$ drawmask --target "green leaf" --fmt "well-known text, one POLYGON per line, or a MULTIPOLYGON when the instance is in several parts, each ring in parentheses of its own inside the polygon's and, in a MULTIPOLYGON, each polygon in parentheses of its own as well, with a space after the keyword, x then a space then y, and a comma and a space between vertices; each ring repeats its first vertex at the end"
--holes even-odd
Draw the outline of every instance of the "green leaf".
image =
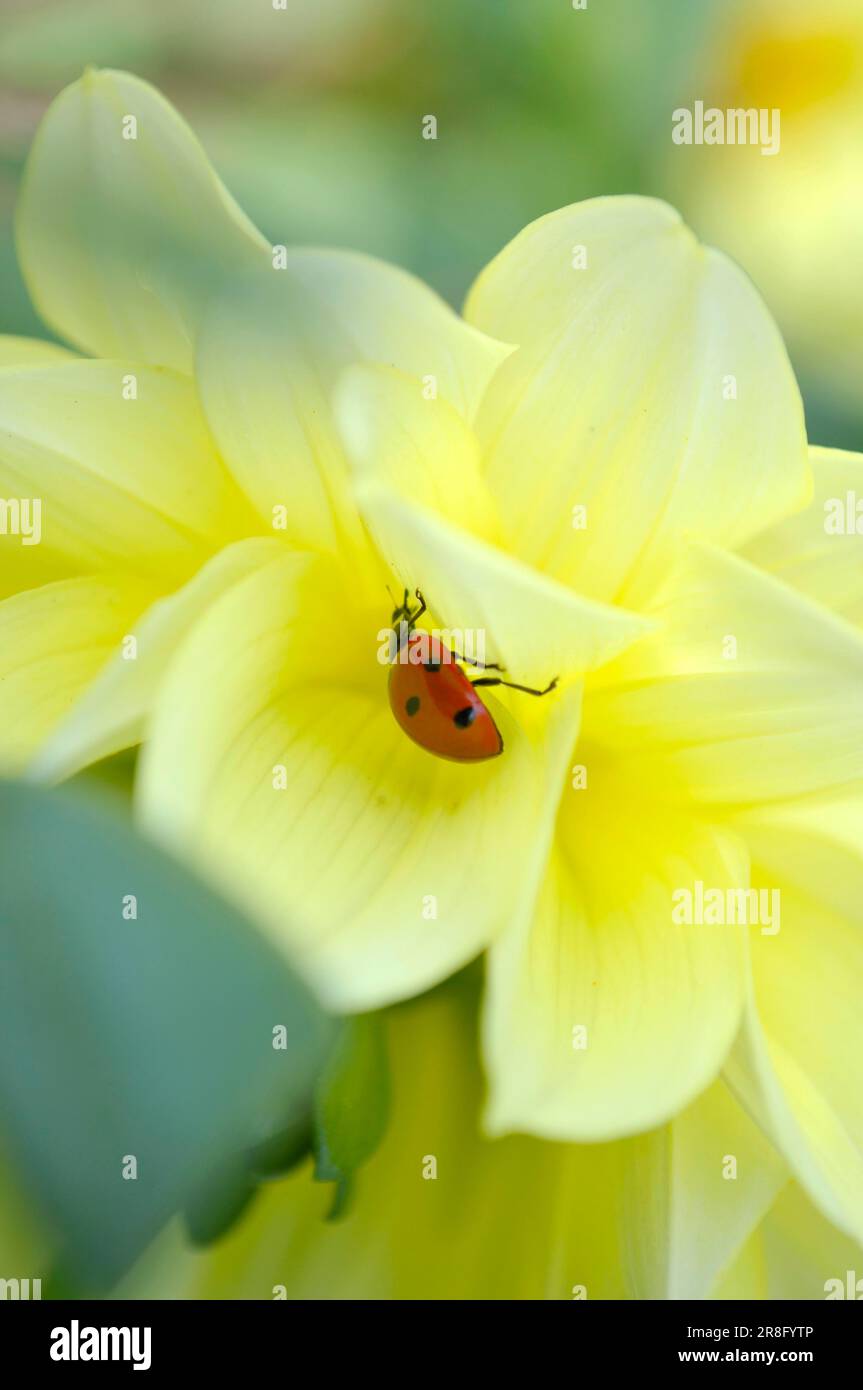
POLYGON ((125 819, 80 795, 0 782, 0 1111, 9 1158, 54 1235, 63 1266, 84 1285, 107 1286, 123 1272, 173 1214, 206 1194, 220 1193, 232 1164, 279 1129, 301 1123, 333 1038, 333 1026, 274 949, 233 909, 164 853, 139 837, 125 819), (274 1047, 274 1028, 286 1028, 287 1048, 274 1047))
POLYGON ((335 1182, 337 1186, 330 1220, 344 1213, 350 1192, 352 1178, 357 1169, 373 1155, 385 1132, 389 1113, 390 1093, 389 1076, 383 1020, 379 1014, 365 1014, 347 1020, 316 1090, 314 1112, 315 1180, 335 1182))
POLYGON ((257 1183, 249 1173, 247 1163, 241 1160, 232 1163, 213 1188, 195 1195, 185 1208, 184 1214, 186 1230, 193 1245, 205 1247, 215 1242, 228 1232, 246 1211, 257 1193, 257 1183))
POLYGON ((255 1147, 250 1157, 250 1166, 254 1175, 264 1181, 283 1176, 294 1169, 308 1157, 312 1149, 313 1129, 311 1112, 312 1106, 310 1097, 309 1112, 288 1127, 281 1130, 255 1147))
POLYGON ((310 1156, 312 1147, 312 1110, 313 1098, 310 1093, 306 1112, 297 1115, 286 1129, 281 1127, 270 1137, 254 1145, 250 1151, 234 1159, 222 1174, 205 1189, 197 1193, 184 1210, 185 1227, 192 1243, 201 1247, 209 1246, 226 1235, 243 1216, 257 1194, 261 1182, 272 1181, 283 1177, 310 1156))

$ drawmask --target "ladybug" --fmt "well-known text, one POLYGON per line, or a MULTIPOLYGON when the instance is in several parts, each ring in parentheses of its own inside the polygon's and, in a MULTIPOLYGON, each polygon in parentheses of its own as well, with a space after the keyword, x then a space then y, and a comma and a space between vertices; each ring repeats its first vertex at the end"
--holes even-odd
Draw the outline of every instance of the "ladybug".
POLYGON ((436 756, 459 762, 476 762, 498 757, 504 750, 503 740, 492 715, 477 692, 477 688, 501 685, 539 697, 549 693, 557 685, 557 677, 543 690, 537 690, 496 677, 487 677, 471 680, 457 663, 462 662, 487 670, 501 670, 498 665, 469 662, 430 634, 413 630, 418 620, 427 609, 420 591, 415 591, 419 606, 412 612, 406 589, 402 604, 393 611, 393 626, 400 639, 395 660, 391 666, 388 681, 389 702, 396 721, 412 741, 436 756))

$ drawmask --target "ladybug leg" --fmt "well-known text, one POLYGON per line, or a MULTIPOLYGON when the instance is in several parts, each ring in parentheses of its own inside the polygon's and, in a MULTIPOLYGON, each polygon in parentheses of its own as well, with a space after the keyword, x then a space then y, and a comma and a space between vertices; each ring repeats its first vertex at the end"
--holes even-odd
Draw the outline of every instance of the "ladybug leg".
MULTIPOLYGON (((498 663, 489 663, 473 660, 459 653, 454 648, 450 651, 456 661, 476 669, 491 670, 501 670, 503 669, 498 663)), ((426 610, 426 601, 418 588, 414 593, 421 606, 411 617, 411 624, 415 623, 426 610)))
POLYGON ((540 690, 497 678, 480 678, 471 683, 475 687, 503 686, 538 697, 542 697, 554 690, 559 679, 555 677, 544 690, 540 690))
POLYGON ((475 660, 462 655, 452 648, 452 654, 458 662, 476 669, 487 670, 494 670, 499 671, 505 669, 497 663, 488 663, 475 660))
POLYGON ((453 654, 458 661, 471 667, 476 669, 500 671, 504 669, 500 664, 484 662, 472 659, 462 655, 453 650, 453 654))

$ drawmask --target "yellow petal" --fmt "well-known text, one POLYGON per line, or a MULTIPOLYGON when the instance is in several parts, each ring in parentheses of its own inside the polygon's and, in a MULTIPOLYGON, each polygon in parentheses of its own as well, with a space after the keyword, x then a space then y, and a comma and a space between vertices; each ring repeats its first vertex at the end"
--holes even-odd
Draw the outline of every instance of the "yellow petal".
POLYGON ((584 599, 497 549, 499 527, 494 506, 483 479, 475 436, 448 402, 426 398, 421 381, 390 369, 363 367, 345 373, 337 393, 336 414, 354 471, 356 495, 381 554, 409 592, 419 588, 434 612, 448 629, 482 631, 488 656, 504 666, 514 679, 546 685, 553 676, 584 672, 608 659, 649 629, 639 616, 584 599))
POLYGON ((484 633, 487 658, 501 664, 515 681, 544 688, 554 676, 579 675, 608 661, 649 631, 649 623, 637 614, 586 599, 379 482, 359 480, 356 495, 381 554, 403 585, 411 591, 418 587, 446 628, 484 633))
POLYGON ((74 360, 74 354, 59 345, 40 339, 32 339, 10 335, 0 336, 0 370, 12 367, 26 367, 54 365, 60 362, 74 360))
POLYGON ((667 1126, 632 1141, 632 1159, 627 1172, 625 1226, 631 1237, 627 1247, 632 1295, 641 1299, 704 1299, 726 1275, 789 1177, 786 1165, 722 1082, 718 1080, 667 1126))
POLYGON ((483 480, 476 437, 451 405, 439 399, 427 399, 421 381, 388 368, 354 368, 341 379, 336 398, 336 415, 354 472, 356 495, 380 554, 409 592, 418 588, 446 628, 482 633, 488 659, 500 663, 516 681, 544 686, 554 677, 582 673, 607 660, 649 629, 638 615, 586 600, 498 549, 499 527, 494 505, 483 480))
POLYGON ((202 307, 228 275, 256 265, 266 268, 271 262, 270 248, 226 192, 193 134, 163 97, 148 84, 124 72, 89 70, 55 99, 39 127, 26 168, 17 217, 17 245, 22 272, 33 301, 45 321, 63 337, 99 357, 128 357, 191 371, 195 332, 202 307))
POLYGON ((764 1220, 762 1231, 768 1285, 763 1296, 773 1300, 796 1300, 853 1299, 858 1302, 863 1296, 863 1246, 840 1232, 821 1215, 797 1183, 787 1186, 764 1220))
POLYGON ((667 568, 683 535, 735 546, 806 501, 810 491, 801 400, 779 334, 748 279, 723 256, 700 247, 672 209, 652 200, 631 197, 594 199, 551 214, 528 226, 481 274, 469 297, 465 315, 484 331, 520 347, 495 375, 480 412, 478 429, 488 455, 488 478, 499 503, 508 541, 528 561, 592 597, 639 607, 667 568), (585 508, 584 525, 573 527, 573 508, 585 508))
POLYGON ((753 992, 747 1012, 746 1029, 730 1065, 728 1077, 742 1099, 784 1153, 795 1174, 828 1219, 856 1240, 863 1240, 863 1098, 856 1069, 863 1045, 859 997, 863 966, 863 803, 856 796, 832 805, 825 800, 749 813, 739 819, 757 866, 757 886, 776 896, 770 929, 751 933, 753 992))
POLYGON ((464 322, 442 299, 419 280, 403 270, 368 256, 340 251, 301 249, 287 252, 288 273, 334 318, 353 346, 350 360, 386 363, 422 380, 470 421, 474 418, 490 381, 499 366, 513 351, 511 340, 501 340, 464 322))
POLYGON ((751 1235, 715 1286, 710 1296, 711 1300, 722 1301, 755 1301, 767 1298, 768 1280, 764 1244, 763 1227, 759 1226, 751 1235))
POLYGON ((336 324, 298 285, 273 273, 268 281, 249 279, 225 293, 206 318, 199 345, 197 372, 202 403, 222 456, 262 519, 295 545, 337 553, 361 549, 361 526, 348 488, 346 463, 333 425, 329 398, 332 381, 343 364, 345 344, 336 324))
POLYGON ((32 500, 40 504, 39 544, 22 543, 21 536, 0 534, 0 592, 31 587, 59 575, 122 568, 150 576, 163 588, 188 576, 221 541, 241 535, 256 523, 214 451, 189 381, 170 372, 131 364, 72 360, 54 365, 0 371, 0 498, 32 500))
POLYGON ((412 744, 393 719, 386 692, 388 668, 377 660, 389 607, 357 608, 353 576, 325 559, 290 554, 244 579, 207 610, 183 646, 160 692, 139 779, 142 813, 156 833, 196 855, 244 901, 337 1008, 357 1011, 419 991, 471 960, 507 919, 530 843, 523 826, 538 809, 537 747, 504 708, 495 706, 506 748, 505 756, 474 766, 442 761, 412 744))
POLYGON ((719 890, 747 884, 747 861, 738 838, 668 808, 658 811, 649 792, 597 750, 580 743, 575 752, 573 774, 584 768, 586 787, 574 777, 560 804, 555 847, 533 910, 525 906, 491 948, 484 1041, 491 1082, 488 1123, 493 1134, 521 1129, 552 1138, 597 1141, 637 1132, 667 1121, 716 1077, 737 1030, 743 1001, 742 929, 730 925, 684 924, 673 917, 684 891, 694 896, 698 885, 719 890))
POLYGON ((814 479, 814 495, 809 507, 754 538, 741 552, 748 560, 857 625, 863 628, 863 454, 812 447, 810 454, 814 479))
POLYGON ((97 577, 63 580, 0 601, 0 762, 5 773, 21 771, 118 647, 142 610, 155 597, 152 590, 117 576, 105 575, 97 577))
POLYGON ((261 537, 235 543, 216 554, 188 583, 172 595, 159 599, 129 628, 136 644, 134 658, 118 649, 41 748, 29 769, 31 777, 52 781, 62 780, 94 762, 142 741, 160 684, 178 645, 207 607, 239 580, 283 551, 276 539, 261 537))
POLYGON ((623 752, 642 785, 652 785, 663 795, 730 804, 798 795, 863 777, 863 641, 857 630, 809 599, 738 558, 697 545, 648 611, 657 623, 655 633, 599 674, 585 702, 585 729, 623 752))
POLYGON ((339 384, 336 400, 336 419, 357 479, 380 483, 492 544, 499 540, 499 526, 493 502, 482 473, 482 460, 477 438, 455 407, 435 396, 428 398, 421 380, 387 367, 357 367, 347 370, 339 384))
POLYGON ((455 411, 469 415, 494 369, 508 350, 468 327, 415 278, 369 258, 341 253, 289 252, 284 270, 240 280, 223 294, 208 313, 201 334, 197 368, 203 404, 224 458, 268 525, 277 508, 286 512, 285 534, 295 542, 328 551, 361 546, 355 504, 348 491, 345 457, 332 417, 331 394, 342 371, 358 361, 385 362, 417 376, 455 411))

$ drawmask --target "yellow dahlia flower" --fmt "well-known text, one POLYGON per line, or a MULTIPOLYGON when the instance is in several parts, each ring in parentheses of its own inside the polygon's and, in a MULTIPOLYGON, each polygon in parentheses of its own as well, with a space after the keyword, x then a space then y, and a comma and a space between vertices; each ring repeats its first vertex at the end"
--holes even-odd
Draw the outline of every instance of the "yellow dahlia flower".
MULTIPOLYGON (((748 280, 717 252, 703 250, 669 207, 643 198, 601 199, 556 212, 529 227, 478 277, 461 322, 411 278, 360 257, 270 247, 238 213, 176 115, 146 86, 120 74, 87 74, 50 108, 32 153, 18 221, 22 264, 35 301, 57 332, 99 360, 61 360, 47 348, 10 343, 0 379, 0 483, 8 496, 44 500, 40 546, 4 544, 0 707, 5 759, 50 778, 145 739, 137 800, 143 824, 197 861, 250 909, 337 1011, 366 1011, 423 991, 488 949, 483 1031, 488 1129, 642 1151, 633 1135, 657 1133, 677 1229, 698 1202, 703 1234, 652 1286, 671 1296, 711 1291, 792 1173, 820 1212, 850 1237, 863 1235, 863 1111, 857 1079, 863 741, 860 537, 826 532, 824 505, 860 486, 858 457, 807 450, 799 395, 777 330, 748 280), (424 592, 430 626, 482 632, 489 656, 521 684, 559 687, 542 702, 503 690, 487 700, 504 737, 505 755, 480 767, 444 762, 413 745, 391 717, 378 651, 394 584, 424 592)), ((559 1168, 561 1201, 574 1201, 569 1173, 600 1152, 526 1142, 517 1149, 559 1168)))

